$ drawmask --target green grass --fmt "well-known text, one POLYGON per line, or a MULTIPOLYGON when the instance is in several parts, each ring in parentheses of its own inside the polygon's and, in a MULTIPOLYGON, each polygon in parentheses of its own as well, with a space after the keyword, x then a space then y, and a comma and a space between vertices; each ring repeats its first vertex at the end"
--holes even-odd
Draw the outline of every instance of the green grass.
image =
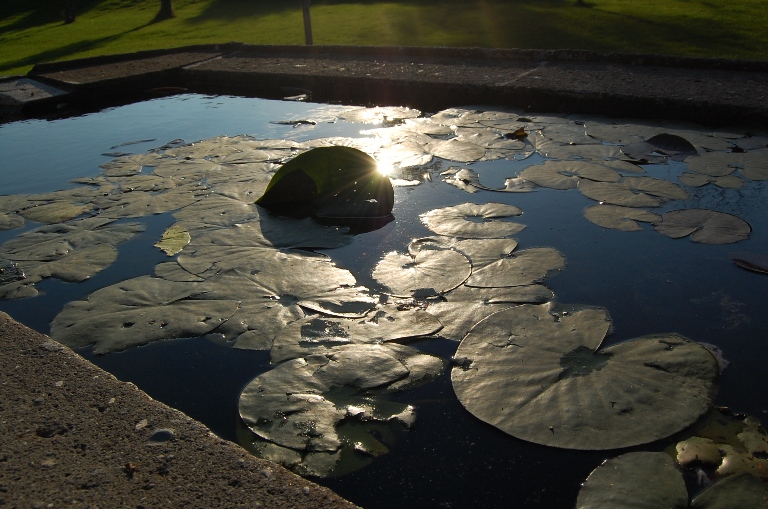
MULTIPOLYGON (((310 4, 315 45, 444 46, 558 49, 585 49, 603 52, 655 53, 673 55, 733 58, 768 59, 768 13, 763 0, 588 0, 588 7, 576 7, 576 0, 405 0, 401 2, 368 0, 315 0, 310 4)), ((55 2, 43 0, 5 1, 0 6, 0 75, 25 73, 36 63, 100 55, 210 43, 241 42, 253 44, 304 44, 303 23, 300 0, 173 0, 177 18, 156 23, 152 21, 159 8, 159 0, 80 0, 76 23, 64 25, 55 2)))

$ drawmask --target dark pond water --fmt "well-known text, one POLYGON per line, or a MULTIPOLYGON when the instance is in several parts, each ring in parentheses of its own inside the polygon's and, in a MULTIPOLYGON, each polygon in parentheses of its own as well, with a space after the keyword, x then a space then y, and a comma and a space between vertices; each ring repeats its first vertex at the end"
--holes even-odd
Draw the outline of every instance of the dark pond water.
MULTIPOLYGON (((605 306, 613 318, 614 330, 607 343, 663 332, 674 332, 719 347, 729 363, 722 376, 717 404, 766 420, 768 409, 763 377, 768 351, 768 277, 745 271, 731 263, 733 256, 768 253, 768 206, 766 182, 753 182, 740 190, 724 190, 710 186, 691 190, 684 207, 710 208, 738 215, 753 226, 749 240, 729 245, 703 245, 662 236, 646 224, 643 231, 630 233, 601 228, 584 219, 582 209, 594 203, 575 190, 561 191, 542 189, 532 193, 466 193, 436 179, 418 186, 396 188, 395 220, 375 231, 358 235, 349 246, 327 251, 337 264, 352 271, 361 285, 378 288, 370 273, 382 254, 393 250, 403 252, 411 239, 431 235, 417 217, 429 209, 467 202, 510 202, 524 211, 518 249, 547 245, 558 249, 568 261, 565 269, 545 282, 561 303, 605 306)), ((572 508, 581 482, 601 461, 625 451, 565 451, 516 440, 471 416, 454 397, 448 369, 434 381, 392 397, 417 407, 417 421, 412 430, 393 430, 391 451, 355 473, 318 481, 365 508, 535 507, 572 508)), ((321 105, 225 97, 188 95, 125 106, 81 117, 54 121, 29 121, 0 126, 1 194, 39 193, 67 188, 71 178, 99 175, 101 165, 116 151, 141 153, 175 139, 191 141, 222 135, 249 134, 261 139, 307 139, 331 136, 355 137, 372 126, 340 122, 294 127, 269 122, 323 116, 329 107, 321 105)), ((237 408, 239 392, 252 378, 270 368, 268 352, 233 350, 202 338, 164 341, 99 357, 84 349, 81 354, 124 381, 131 381, 152 396, 201 421, 222 437, 235 441, 241 425, 237 408)), ((147 231, 120 246, 119 260, 89 280, 78 284, 47 280, 37 286, 44 295, 25 300, 0 301, 0 309, 40 332, 47 333, 52 319, 66 303, 124 279, 151 273, 156 264, 168 258, 152 246, 174 220, 169 213, 137 220, 146 223, 147 231)), ((487 185, 500 186, 505 178, 536 159, 523 162, 495 161, 471 165, 487 185)), ((421 350, 449 358, 458 344, 433 338, 411 344, 421 350)), ((651 176, 674 176, 685 168, 681 163, 646 168, 651 176)), ((29 223, 21 229, 0 232, 0 244, 38 225, 29 223)), ((671 440, 636 448, 640 450, 662 450, 671 440)))

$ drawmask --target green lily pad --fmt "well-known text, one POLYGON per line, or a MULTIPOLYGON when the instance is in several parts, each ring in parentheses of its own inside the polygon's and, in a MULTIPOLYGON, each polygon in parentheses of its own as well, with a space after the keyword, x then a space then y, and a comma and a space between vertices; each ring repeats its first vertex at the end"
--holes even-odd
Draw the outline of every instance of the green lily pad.
POLYGON ((164 339, 200 336, 214 330, 231 317, 238 308, 238 301, 206 299, 196 283, 183 283, 145 276, 141 276, 95 291, 87 299, 70 302, 53 320, 50 334, 53 339, 73 348, 94 345, 95 353, 107 353, 164 339))
POLYGON ((362 151, 349 147, 334 146, 316 148, 301 154, 284 165, 274 174, 264 194, 255 202, 266 208, 293 215, 306 215, 313 213, 322 217, 381 217, 390 214, 394 203, 394 192, 388 178, 379 171, 375 160, 362 151))
POLYGON ((583 212, 585 217, 591 222, 599 226, 606 228, 615 229, 625 231, 639 231, 643 229, 637 222, 655 223, 661 221, 661 216, 646 210, 636 208, 605 204, 598 204, 586 208, 583 212))
POLYGON ((458 287, 471 275, 471 264, 465 255, 453 250, 422 250, 413 256, 394 252, 387 253, 374 269, 372 277, 386 287, 389 293, 394 296, 424 298, 439 295, 458 287))
POLYGON ((657 207, 667 200, 678 200, 687 199, 688 195, 683 189, 675 184, 665 180, 648 177, 625 177, 622 181, 613 183, 609 182, 596 182, 584 179, 580 180, 578 184, 579 191, 584 195, 599 202, 630 207, 657 207))
POLYGON ((656 223, 654 228, 659 232, 671 238, 680 238, 691 235, 691 241, 708 244, 723 244, 732 243, 747 239, 751 232, 751 226, 745 221, 731 214, 705 209, 683 209, 663 213, 661 222, 656 223))
POLYGON ((746 473, 741 473, 724 479, 709 487, 693 499, 690 506, 691 509, 727 509, 738 508, 763 509, 768 508, 768 486, 755 477, 746 473))
POLYGON ((502 220, 504 218, 521 215, 523 211, 511 205, 495 203, 477 204, 465 203, 459 205, 432 210, 420 216, 421 221, 432 231, 437 234, 462 238, 500 238, 509 236, 519 232, 524 229, 526 225, 502 220))
POLYGON ((526 250, 519 251, 472 271, 471 275, 466 282, 466 286, 487 288, 500 287, 510 287, 528 285, 538 282, 565 267, 565 258, 556 250, 552 248, 531 248, 526 250))
MULTIPOLYGON (((343 421, 358 421, 401 422, 409 426, 413 421, 413 406, 389 403, 381 396, 433 378, 443 370, 443 364, 441 360, 405 346, 388 343, 371 345, 357 344, 333 347, 324 353, 286 361, 251 381, 241 393, 239 406, 242 419, 254 434, 269 442, 298 451, 333 454, 340 451, 344 445, 336 431, 343 421)), ((321 468, 311 468, 320 475, 327 475, 332 472, 338 458, 326 457, 328 464, 321 468)))
POLYGON ((733 175, 729 175, 718 177, 695 173, 686 172, 680 175, 679 180, 684 184, 694 187, 700 187, 710 183, 715 185, 724 189, 738 189, 744 186, 744 182, 740 177, 733 175))
POLYGON ((677 334, 647 336, 600 349, 604 337, 612 325, 604 309, 588 308, 556 313, 551 304, 535 305, 526 304, 497 312, 476 325, 462 341, 455 355, 459 361, 452 371, 453 387, 462 405, 475 416, 511 435, 534 443, 572 449, 613 449, 651 442, 668 436, 692 424, 711 407, 719 374, 717 360, 707 349, 677 334))
POLYGON ((442 296, 442 299, 429 302, 427 311, 437 317, 444 326, 439 333, 441 337, 455 341, 460 341, 478 323, 492 314, 517 304, 523 304, 527 303, 536 304, 547 302, 554 297, 553 292, 541 284, 533 284, 512 287, 492 288, 481 288, 462 285, 442 296))
POLYGON ((595 163, 579 161, 546 161, 542 164, 531 166, 520 172, 519 177, 542 187, 562 190, 576 188, 578 181, 582 178, 600 182, 617 182, 621 179, 621 175, 613 169, 595 163))
POLYGON ((684 481, 673 460, 667 454, 655 452, 631 452, 606 461, 591 473, 580 489, 575 509, 655 509, 659 508, 680 509, 688 509, 688 492, 684 481))
POLYGON ((0 213, 0 230, 6 230, 15 229, 20 227, 24 225, 24 218, 14 213, 0 213))
POLYGON ((147 191, 123 192, 96 198, 92 201, 101 211, 100 216, 114 219, 132 217, 141 217, 173 211, 190 205, 204 198, 209 193, 200 184, 189 184, 179 186, 163 192, 155 193, 147 191))
POLYGON ((50 224, 64 222, 76 218, 93 209, 93 206, 89 204, 75 203, 64 201, 59 201, 40 205, 23 210, 19 213, 28 220, 36 222, 50 224))
POLYGON ((276 363, 286 360, 324 352, 335 346, 349 344, 377 344, 390 341, 434 334, 442 328, 440 321, 431 314, 421 310, 405 310, 401 311, 380 309, 370 316, 360 319, 348 319, 316 316, 312 316, 293 322, 286 327, 275 337, 271 351, 271 360, 276 363))

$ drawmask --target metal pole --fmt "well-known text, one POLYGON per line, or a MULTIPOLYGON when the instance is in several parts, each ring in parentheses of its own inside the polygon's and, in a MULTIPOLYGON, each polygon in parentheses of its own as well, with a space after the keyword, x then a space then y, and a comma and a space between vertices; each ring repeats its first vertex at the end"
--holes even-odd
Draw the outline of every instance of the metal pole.
POLYGON ((305 44, 309 46, 313 45, 312 30, 311 26, 310 11, 310 0, 303 0, 302 5, 304 24, 305 40, 305 44))

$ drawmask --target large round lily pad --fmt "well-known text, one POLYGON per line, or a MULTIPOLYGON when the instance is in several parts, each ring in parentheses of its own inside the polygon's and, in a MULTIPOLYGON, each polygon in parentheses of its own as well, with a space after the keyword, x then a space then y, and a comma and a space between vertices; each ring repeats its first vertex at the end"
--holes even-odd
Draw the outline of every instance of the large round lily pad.
POLYGON ((708 244, 725 244, 732 243, 747 239, 751 232, 751 226, 745 221, 733 215, 708 209, 683 209, 665 213, 661 216, 662 220, 655 225, 655 230, 671 238, 681 238, 691 234, 691 241, 708 244))
POLYGON ((576 503, 576 509, 688 509, 688 494, 684 480, 673 459, 667 454, 655 452, 632 452, 608 460, 594 470, 582 485, 576 503))
POLYGON ((456 353, 459 363, 452 371, 453 388, 464 407, 477 417, 516 437, 539 444, 574 449, 613 449, 651 442, 668 436, 688 426, 709 410, 715 393, 719 370, 716 358, 705 348, 677 334, 648 336, 617 344, 601 350, 600 346, 611 325, 606 310, 587 308, 565 313, 553 313, 550 304, 540 305, 522 305, 495 313, 478 324, 462 341, 456 353))
POLYGON ((420 216, 422 221, 432 232, 442 235, 464 238, 500 238, 515 234, 524 229, 524 225, 517 223, 501 220, 505 218, 521 215, 523 211, 511 205, 495 203, 477 204, 465 203, 459 205, 432 210, 420 216))
POLYGON ((584 178, 595 181, 604 182, 618 182, 622 177, 617 171, 602 165, 590 162, 580 161, 557 161, 549 160, 539 165, 531 166, 520 172, 519 177, 543 187, 562 190, 575 188, 580 178, 584 178))
POLYGON ((471 275, 466 282, 467 286, 488 288, 499 287, 509 287, 533 284, 542 280, 565 266, 565 257, 553 248, 531 248, 516 252, 472 271, 471 275))
POLYGON ((392 252, 386 254, 373 270, 373 277, 388 289, 389 294, 401 297, 415 297, 422 298, 436 296, 451 290, 462 284, 470 275, 472 270, 470 262, 466 256, 454 250, 431 250, 427 249, 419 252, 413 256, 392 252))

